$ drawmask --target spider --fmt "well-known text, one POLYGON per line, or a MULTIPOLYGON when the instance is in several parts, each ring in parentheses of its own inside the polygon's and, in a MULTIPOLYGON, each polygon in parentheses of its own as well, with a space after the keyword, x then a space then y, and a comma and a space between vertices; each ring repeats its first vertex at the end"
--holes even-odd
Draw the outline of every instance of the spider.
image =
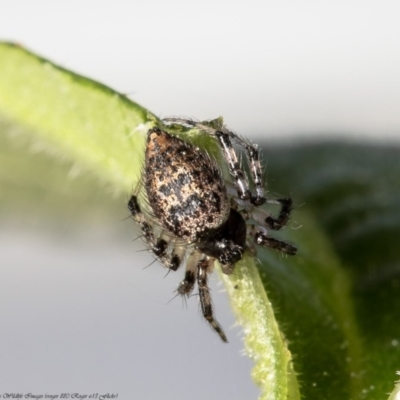
POLYGON ((258 148, 228 129, 220 122, 211 121, 201 122, 179 118, 165 118, 160 125, 149 130, 147 136, 144 166, 141 180, 127 204, 133 218, 141 228, 144 241, 149 249, 167 269, 175 271, 182 265, 186 266, 184 278, 176 289, 177 294, 188 298, 197 283, 202 315, 223 341, 227 343, 227 338, 222 328, 215 318, 208 283, 208 274, 212 272, 217 259, 224 274, 232 274, 236 263, 242 259, 246 250, 255 254, 255 244, 272 248, 289 255, 296 255, 297 249, 293 245, 268 236, 268 229, 279 230, 287 224, 292 210, 292 200, 288 198, 274 200, 266 199, 258 148), (231 178, 226 179, 215 158, 195 145, 167 132, 170 127, 199 130, 202 134, 215 138, 219 146, 231 178), (232 142, 245 149, 254 187, 254 194, 250 190, 247 177, 240 167, 232 142), (276 217, 259 207, 265 203, 280 205, 280 211, 276 217), (139 203, 140 194, 145 200, 139 203))

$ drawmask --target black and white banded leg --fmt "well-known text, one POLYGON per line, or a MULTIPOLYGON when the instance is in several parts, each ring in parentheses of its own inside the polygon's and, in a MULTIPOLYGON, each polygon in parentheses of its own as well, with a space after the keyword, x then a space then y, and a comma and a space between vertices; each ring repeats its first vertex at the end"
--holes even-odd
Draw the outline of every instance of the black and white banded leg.
POLYGON ((210 292, 208 285, 208 274, 213 267, 214 259, 207 258, 199 261, 197 265, 197 280, 200 302, 202 313, 204 317, 209 324, 218 334, 223 341, 227 343, 228 341, 226 336, 223 330, 220 325, 214 317, 213 308, 211 299, 210 292))
POLYGON ((233 132, 223 127, 215 129, 200 122, 184 119, 171 117, 162 120, 164 124, 169 125, 177 124, 189 128, 196 128, 200 129, 207 134, 213 137, 217 138, 230 172, 235 181, 235 185, 239 199, 244 200, 250 200, 252 204, 257 206, 262 205, 266 201, 264 188, 262 178, 262 170, 257 147, 253 145, 233 132), (249 162, 251 172, 256 191, 256 195, 252 196, 247 179, 240 166, 236 153, 232 144, 231 139, 233 139, 237 144, 246 149, 246 155, 249 162))
POLYGON ((249 225, 249 234, 253 237, 256 244, 274 249, 286 254, 291 255, 295 255, 297 252, 297 248, 290 244, 268 236, 267 229, 263 227, 254 225, 249 225))
POLYGON ((267 211, 263 209, 259 208, 254 208, 245 212, 245 220, 253 219, 257 222, 273 230, 279 230, 286 226, 290 218, 291 213, 293 209, 292 199, 288 198, 272 200, 267 200, 267 204, 273 204, 280 205, 280 211, 276 217, 267 211))
POLYGON ((168 254, 169 243, 163 237, 156 238, 153 232, 153 228, 147 221, 138 203, 137 196, 132 195, 128 203, 128 208, 132 216, 141 228, 144 239, 148 245, 150 250, 162 263, 165 266, 169 269, 176 271, 182 263, 183 258, 181 249, 178 248, 178 250, 168 254))
POLYGON ((275 230, 279 230, 283 228, 289 221, 290 215, 293 209, 293 204, 292 199, 288 198, 282 198, 284 199, 270 200, 266 201, 270 204, 280 204, 281 208, 279 213, 277 217, 269 216, 265 218, 264 222, 268 228, 275 230))
POLYGON ((188 297, 192 292, 197 279, 197 270, 198 264, 201 258, 201 253, 195 252, 189 256, 186 263, 185 275, 183 280, 179 284, 176 291, 179 295, 188 297))

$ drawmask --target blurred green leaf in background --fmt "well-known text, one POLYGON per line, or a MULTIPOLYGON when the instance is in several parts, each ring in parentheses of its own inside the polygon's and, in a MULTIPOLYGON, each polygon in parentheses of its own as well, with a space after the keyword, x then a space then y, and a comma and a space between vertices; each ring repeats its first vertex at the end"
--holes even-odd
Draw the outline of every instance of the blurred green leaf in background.
MULTIPOLYGON (((397 312, 400 308, 400 150, 398 146, 330 142, 285 144, 259 143, 262 148, 268 149, 268 183, 272 193, 295 198, 296 207, 290 226, 282 235, 300 248, 298 256, 290 258, 265 250, 260 250, 258 264, 249 258, 241 262, 233 276, 223 277, 235 312, 244 329, 247 352, 257 363, 252 375, 262 390, 262 399, 374 399, 395 398, 394 385, 400 365, 400 328, 397 312)), ((128 196, 140 176, 145 136, 149 127, 157 123, 157 118, 125 97, 102 85, 65 70, 12 44, 0 44, 0 202, 4 219, 14 212, 70 215, 69 209, 78 215, 81 206, 87 219, 115 206, 114 194, 128 196), (52 203, 49 192, 63 196, 62 203, 52 203), (60 165, 50 162, 41 150, 56 156, 60 165)))

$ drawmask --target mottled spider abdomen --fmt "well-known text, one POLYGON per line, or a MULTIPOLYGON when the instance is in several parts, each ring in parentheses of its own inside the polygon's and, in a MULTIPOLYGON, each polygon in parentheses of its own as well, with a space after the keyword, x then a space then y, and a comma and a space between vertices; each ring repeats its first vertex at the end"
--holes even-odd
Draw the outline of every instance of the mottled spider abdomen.
POLYGON ((189 242, 194 242, 201 238, 211 237, 223 224, 228 218, 230 211, 230 206, 225 183, 220 170, 213 159, 206 153, 197 147, 184 141, 157 128, 153 128, 148 134, 145 159, 145 171, 144 182, 150 207, 157 220, 162 223, 163 227, 177 237, 189 242))

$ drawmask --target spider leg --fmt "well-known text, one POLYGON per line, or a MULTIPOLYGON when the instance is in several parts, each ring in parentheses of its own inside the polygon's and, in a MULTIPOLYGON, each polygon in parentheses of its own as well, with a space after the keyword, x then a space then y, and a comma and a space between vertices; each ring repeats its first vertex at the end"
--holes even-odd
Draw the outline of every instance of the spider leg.
POLYGON ((267 231, 264 227, 254 225, 250 225, 249 234, 253 236, 256 244, 272 248, 289 255, 295 255, 297 252, 297 248, 290 244, 268 236, 267 231))
POLYGON ((262 180, 262 169, 260 160, 260 156, 258 148, 237 134, 225 128, 225 133, 229 135, 237 144, 246 149, 246 153, 247 159, 249 163, 252 177, 255 186, 256 192, 256 196, 251 196, 251 203, 257 206, 264 204, 266 200, 265 195, 265 189, 264 184, 262 180))
POLYGON ((128 207, 134 219, 139 225, 142 231, 144 240, 147 242, 150 251, 155 254, 164 266, 174 271, 178 269, 182 262, 182 257, 180 252, 174 252, 168 255, 168 244, 167 240, 160 238, 156 238, 153 232, 152 226, 147 222, 145 217, 138 203, 137 196, 132 195, 128 203, 128 207))
POLYGON ((231 141, 228 133, 221 131, 215 131, 214 135, 218 140, 221 147, 225 159, 228 165, 229 172, 233 177, 236 183, 236 187, 238 195, 241 200, 247 200, 251 199, 251 195, 246 177, 240 167, 237 156, 235 152, 231 141))
POLYGON ((186 263, 186 267, 184 279, 180 282, 176 291, 179 294, 183 296, 189 296, 192 291, 196 281, 197 277, 197 265, 201 257, 201 253, 195 252, 189 256, 186 263))
POLYGON ((277 217, 272 216, 269 212, 263 209, 257 208, 252 209, 244 211, 244 218, 247 220, 252 219, 261 224, 264 225, 273 230, 279 230, 283 228, 288 222, 293 208, 292 200, 289 198, 282 198, 284 199, 271 200, 267 200, 267 204, 280 204, 281 208, 277 217))
POLYGON ((277 203, 281 205, 281 209, 277 217, 269 216, 265 218, 264 223, 271 229, 275 230, 279 230, 285 226, 289 222, 290 215, 293 209, 293 204, 292 199, 288 198, 284 198, 282 199, 278 199, 273 201, 269 199, 268 203, 277 203))
POLYGON ((209 289, 207 281, 209 269, 213 266, 214 260, 209 258, 198 261, 197 267, 197 279, 199 294, 200 301, 202 313, 205 319, 218 334, 223 342, 227 343, 228 341, 226 336, 223 330, 219 324, 214 317, 212 303, 209 289))

